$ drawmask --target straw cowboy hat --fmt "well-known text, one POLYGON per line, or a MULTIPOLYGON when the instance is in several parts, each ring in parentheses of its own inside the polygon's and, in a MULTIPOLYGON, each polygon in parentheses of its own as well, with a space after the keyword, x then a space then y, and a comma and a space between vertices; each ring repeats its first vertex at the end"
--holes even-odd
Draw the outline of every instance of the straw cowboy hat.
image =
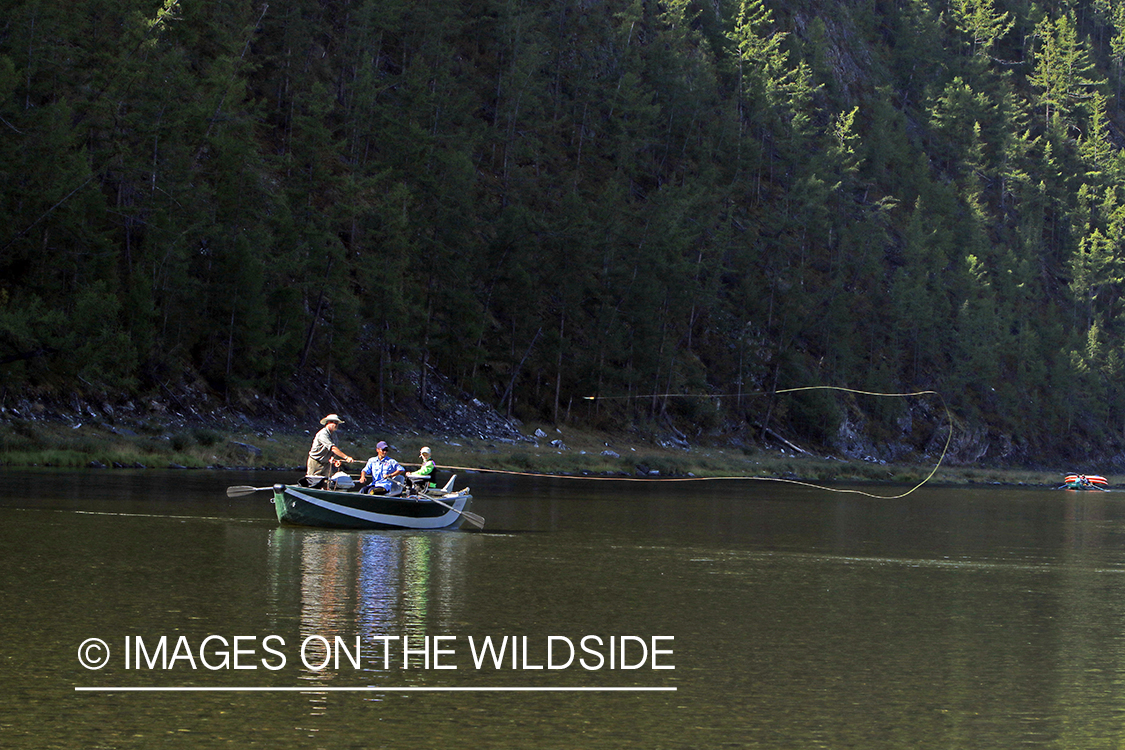
POLYGON ((340 424, 345 422, 337 414, 333 413, 320 420, 320 424, 325 425, 329 422, 334 422, 340 424))

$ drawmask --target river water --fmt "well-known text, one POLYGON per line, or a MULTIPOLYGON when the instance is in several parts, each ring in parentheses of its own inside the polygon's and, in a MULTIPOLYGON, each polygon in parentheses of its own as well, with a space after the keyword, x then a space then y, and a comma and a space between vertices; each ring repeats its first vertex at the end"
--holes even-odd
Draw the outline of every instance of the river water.
POLYGON ((270 473, 125 471, 67 472, 0 470, 0 576, 3 679, 0 683, 0 746, 7 748, 265 747, 270 748, 896 748, 1121 747, 1125 733, 1125 493, 1077 493, 1038 488, 925 487, 903 500, 877 500, 824 490, 748 481, 659 484, 468 475, 485 532, 346 532, 278 527, 266 493, 228 500, 226 485, 269 485, 286 477, 270 473))

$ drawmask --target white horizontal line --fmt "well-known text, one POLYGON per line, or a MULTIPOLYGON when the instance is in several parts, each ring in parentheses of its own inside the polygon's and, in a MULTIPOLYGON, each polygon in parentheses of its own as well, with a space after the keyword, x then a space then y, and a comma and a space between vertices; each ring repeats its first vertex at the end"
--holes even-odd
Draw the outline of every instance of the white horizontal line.
POLYGON ((77 692, 301 692, 305 693, 336 692, 638 692, 677 691, 678 687, 572 687, 556 686, 534 687, 379 687, 374 686, 338 687, 311 686, 307 687, 286 686, 274 687, 227 687, 181 686, 151 687, 126 686, 94 687, 77 686, 73 689, 77 692))

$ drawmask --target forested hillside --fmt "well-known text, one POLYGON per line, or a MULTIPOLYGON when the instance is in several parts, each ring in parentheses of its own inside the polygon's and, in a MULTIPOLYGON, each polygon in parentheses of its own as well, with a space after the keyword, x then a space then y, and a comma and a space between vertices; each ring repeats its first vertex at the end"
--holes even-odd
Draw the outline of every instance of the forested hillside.
POLYGON ((376 414, 425 395, 432 372, 508 414, 563 424, 619 425, 663 415, 705 429, 772 426, 808 441, 831 441, 844 421, 885 439, 929 441, 941 408, 910 414, 907 402, 814 392, 771 399, 775 389, 824 384, 878 391, 940 390, 961 422, 1017 456, 1058 455, 1081 443, 1113 456, 1125 446, 1125 162, 1121 147, 1125 1, 1025 2, 1021 0, 769 0, 0 0, 0 385, 5 401, 25 392, 173 392, 188 377, 231 403, 256 393, 292 402, 301 383, 352 382, 376 414), (735 394, 724 398, 582 398, 650 394, 735 394))

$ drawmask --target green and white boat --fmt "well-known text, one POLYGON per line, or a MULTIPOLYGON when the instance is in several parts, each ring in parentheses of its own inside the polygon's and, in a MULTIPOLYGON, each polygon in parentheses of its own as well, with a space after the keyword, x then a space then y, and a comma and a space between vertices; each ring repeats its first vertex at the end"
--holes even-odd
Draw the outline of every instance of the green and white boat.
POLYGON ((443 488, 404 487, 397 494, 366 494, 333 481, 315 487, 277 483, 270 487, 228 487, 227 496, 235 497, 265 490, 273 491, 273 503, 279 522, 283 524, 338 529, 419 529, 423 530, 456 529, 464 524, 483 529, 484 519, 468 510, 473 498, 468 488, 453 490, 455 474, 443 488))

